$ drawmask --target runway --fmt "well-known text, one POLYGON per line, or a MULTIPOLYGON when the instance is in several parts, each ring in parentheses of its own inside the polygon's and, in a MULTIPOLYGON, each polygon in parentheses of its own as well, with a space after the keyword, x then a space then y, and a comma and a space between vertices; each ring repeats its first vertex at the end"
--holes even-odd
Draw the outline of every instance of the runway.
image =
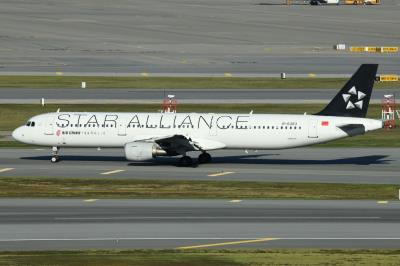
MULTIPOLYGON (((62 161, 56 164, 50 163, 50 149, 27 149, 18 148, 14 149, 0 149, 0 176, 29 177, 61 177, 74 178, 78 177, 101 178, 149 179, 172 180, 224 180, 247 181, 285 182, 351 183, 368 184, 400 184, 400 149, 390 148, 304 148, 274 151, 251 151, 246 152, 242 150, 232 151, 225 150, 212 152, 213 163, 186 168, 177 166, 177 158, 159 158, 151 162, 129 162, 124 159, 123 149, 103 149, 99 151, 95 149, 61 149, 60 154, 62 161)), ((197 153, 189 154, 195 158, 197 153)))
MULTIPOLYGON (((126 103, 154 103, 159 104, 164 97, 169 94, 175 95, 179 103, 297 103, 327 103, 335 96, 340 88, 334 89, 211 89, 201 89, 197 90, 191 89, 166 90, 146 89, 40 89, 24 89, 2 88, 0 103, 38 104, 41 98, 45 98, 45 103, 80 103, 84 104, 99 103, 113 103, 117 104, 126 103)), ((371 103, 380 103, 385 94, 394 94, 394 89, 378 89, 373 91, 371 103)))
POLYGON ((400 54, 383 54, 336 52, 332 46, 342 42, 348 46, 398 46, 398 35, 400 6, 396 0, 385 0, 381 6, 327 6, 315 7, 304 5, 283 6, 281 0, 219 0, 215 1, 157 0, 117 1, 62 0, 50 5, 48 1, 40 0, 34 2, 5 0, 0 2, 0 40, 0 71, 5 72, 63 73, 67 72, 82 73, 88 72, 117 73, 208 73, 220 74, 275 73, 286 72, 290 74, 349 74, 362 63, 380 63, 382 72, 399 74, 400 54))
POLYGON ((389 202, 385 204, 379 204, 375 201, 306 201, 298 200, 274 201, 246 200, 242 201, 218 200, 109 200, 59 199, 1 199, 0 204, 0 250, 84 249, 99 248, 161 248, 165 249, 234 248, 290 248, 294 247, 309 248, 398 248, 400 244, 400 202, 389 202))

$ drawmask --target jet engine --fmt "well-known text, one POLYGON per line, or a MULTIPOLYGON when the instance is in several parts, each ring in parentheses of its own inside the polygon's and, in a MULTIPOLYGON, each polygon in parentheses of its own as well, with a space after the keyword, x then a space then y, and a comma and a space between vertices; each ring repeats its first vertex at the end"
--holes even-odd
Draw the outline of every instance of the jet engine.
POLYGON ((143 161, 150 160, 156 157, 157 156, 166 156, 167 152, 159 147, 156 143, 146 142, 130 142, 132 143, 127 143, 124 148, 125 152, 126 159, 132 161, 143 161))

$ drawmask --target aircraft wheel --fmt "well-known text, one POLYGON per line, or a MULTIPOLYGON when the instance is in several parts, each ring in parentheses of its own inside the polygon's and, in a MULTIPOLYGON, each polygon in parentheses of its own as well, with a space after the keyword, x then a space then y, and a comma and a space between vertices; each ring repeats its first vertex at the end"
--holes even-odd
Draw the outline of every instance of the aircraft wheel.
POLYGON ((210 163, 212 159, 212 158, 210 154, 206 152, 205 152, 201 154, 200 154, 198 158, 198 163, 201 164, 210 163))
POLYGON ((54 163, 61 161, 60 160, 58 156, 54 156, 51 158, 51 162, 54 163))
POLYGON ((184 167, 191 166, 193 163, 193 161, 191 157, 188 156, 184 156, 180 158, 179 162, 181 166, 186 166, 184 167))

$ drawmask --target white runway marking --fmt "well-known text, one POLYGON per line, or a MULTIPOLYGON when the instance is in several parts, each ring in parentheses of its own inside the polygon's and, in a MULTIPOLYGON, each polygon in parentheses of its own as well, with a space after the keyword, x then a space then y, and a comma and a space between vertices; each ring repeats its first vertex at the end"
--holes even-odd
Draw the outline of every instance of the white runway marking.
POLYGON ((97 199, 87 199, 82 201, 86 202, 95 202, 99 200, 97 199))
POLYGON ((232 174, 235 172, 227 172, 229 171, 225 172, 223 171, 221 172, 210 174, 207 176, 212 177, 222 176, 232 174))
POLYGON ((110 171, 101 173, 101 175, 109 175, 117 173, 123 172, 126 170, 114 170, 110 171))
POLYGON ((0 173, 6 172, 14 170, 14 168, 2 168, 4 169, 0 169, 0 173))

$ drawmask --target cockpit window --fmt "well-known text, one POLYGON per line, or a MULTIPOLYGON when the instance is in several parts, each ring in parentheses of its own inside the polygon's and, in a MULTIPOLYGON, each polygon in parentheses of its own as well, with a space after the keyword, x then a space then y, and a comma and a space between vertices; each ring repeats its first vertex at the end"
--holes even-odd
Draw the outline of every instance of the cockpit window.
POLYGON ((35 126, 35 122, 33 121, 28 121, 26 125, 26 126, 30 127, 34 127, 35 126))

